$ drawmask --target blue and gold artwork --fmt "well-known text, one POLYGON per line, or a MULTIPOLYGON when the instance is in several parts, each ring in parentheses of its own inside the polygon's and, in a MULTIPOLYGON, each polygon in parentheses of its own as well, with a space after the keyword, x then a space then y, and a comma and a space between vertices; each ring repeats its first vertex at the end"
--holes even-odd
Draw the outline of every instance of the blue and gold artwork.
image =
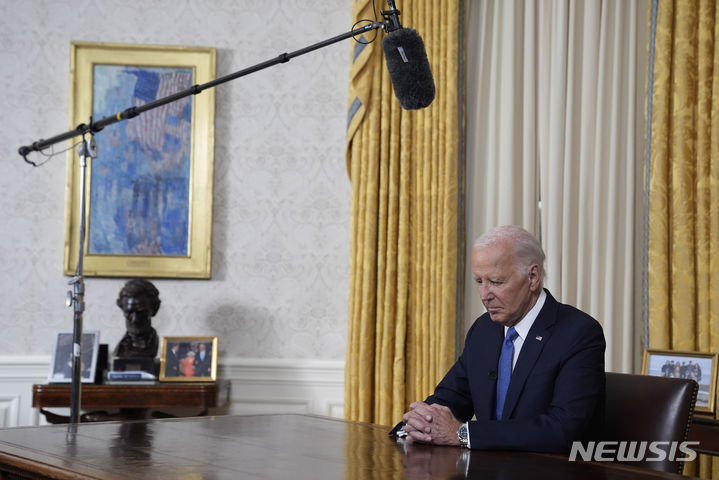
MULTIPOLYGON (((186 97, 177 101, 149 110, 134 118, 110 126, 97 135, 98 156, 92 163, 90 186, 90 206, 88 233, 88 252, 92 254, 159 256, 188 256, 192 131, 192 97, 186 97)), ((93 116, 97 119, 114 115, 132 106, 140 106, 188 88, 193 84, 193 70, 188 68, 165 68, 107 65, 95 65, 93 69, 93 116)))

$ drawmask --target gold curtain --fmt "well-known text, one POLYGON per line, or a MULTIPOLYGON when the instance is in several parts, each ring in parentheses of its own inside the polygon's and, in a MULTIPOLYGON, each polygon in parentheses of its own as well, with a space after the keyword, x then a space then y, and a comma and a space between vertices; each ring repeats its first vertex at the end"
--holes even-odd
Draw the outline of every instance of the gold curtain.
MULTIPOLYGON (((650 348, 705 352, 719 352, 719 11, 715 0, 681 1, 655 0, 650 6, 650 28, 656 24, 655 56, 651 89, 649 208, 649 252, 648 277, 650 348), (652 7, 656 9, 656 22, 652 21, 652 7)), ((698 465, 689 466, 684 473, 691 474, 695 468, 702 477, 719 478, 719 461, 701 455, 698 465)))
MULTIPOLYGON (((347 419, 389 425, 399 421, 411 401, 424 399, 454 361, 458 282, 461 216, 459 201, 459 104, 458 97, 460 0, 409 0, 398 3, 403 27, 416 29, 424 40, 436 87, 436 96, 430 107, 416 111, 403 111, 394 95, 390 77, 385 66, 381 42, 384 32, 378 32, 374 43, 354 43, 351 53, 347 148, 347 165, 352 185, 352 207, 348 343, 345 380, 345 415, 347 419)), ((377 2, 377 18, 371 0, 353 1, 354 20, 379 18, 385 2, 377 2)), ((373 39, 374 32, 363 34, 363 42, 373 39)))

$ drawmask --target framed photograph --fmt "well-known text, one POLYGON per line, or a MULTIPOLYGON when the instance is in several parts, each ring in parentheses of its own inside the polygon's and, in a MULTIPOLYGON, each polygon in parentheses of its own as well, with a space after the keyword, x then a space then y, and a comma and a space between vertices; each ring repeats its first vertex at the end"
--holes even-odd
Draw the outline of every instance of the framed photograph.
POLYGON ((161 362, 159 381, 193 382, 201 382, 216 381, 217 375, 218 337, 206 336, 204 337, 164 337, 162 341, 161 362))
POLYGON ((687 378, 696 380, 699 386, 695 411, 714 414, 715 407, 717 368, 717 353, 704 353, 663 350, 645 350, 642 365, 642 373, 646 375, 680 378, 687 378))
MULTIPOLYGON (((215 92, 211 87, 197 95, 191 95, 108 126, 94 135, 97 146, 97 157, 88 161, 86 171, 86 234, 83 249, 85 276, 209 278, 211 274, 211 243, 213 187, 215 92)), ((214 79, 216 71, 216 48, 157 46, 73 42, 71 48, 70 123, 73 127, 116 115, 130 107, 144 105, 214 79)), ((73 275, 77 266, 81 199, 81 169, 77 148, 71 148, 68 153, 64 264, 64 274, 73 275)))
MULTIPOLYGON (((48 380, 49 383, 72 383, 73 344, 73 331, 60 331, 55 333, 54 345, 48 380)), ((85 331, 82 333, 81 360, 81 383, 94 383, 99 349, 99 331, 85 331)))

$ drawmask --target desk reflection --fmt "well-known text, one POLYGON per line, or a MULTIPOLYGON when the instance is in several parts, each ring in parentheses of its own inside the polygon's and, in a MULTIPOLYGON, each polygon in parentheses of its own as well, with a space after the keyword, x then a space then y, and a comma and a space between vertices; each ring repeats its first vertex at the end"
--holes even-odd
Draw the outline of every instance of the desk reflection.
POLYGON ((583 478, 583 480, 624 479, 636 479, 637 471, 622 471, 620 466, 608 476, 605 466, 582 462, 569 462, 567 456, 561 455, 518 452, 470 450, 458 447, 447 447, 408 443, 403 439, 393 439, 395 450, 401 451, 402 471, 400 475, 392 478, 415 480, 459 480, 469 478, 487 478, 504 480, 534 478, 551 478, 555 480, 583 478))
POLYGON ((110 452, 110 458, 120 466, 128 462, 132 462, 144 464, 150 464, 152 457, 153 437, 152 430, 148 428, 148 424, 144 422, 119 423, 118 433, 112 439, 109 446, 110 452))
POLYGON ((413 480, 436 479, 458 480, 467 478, 471 451, 466 449, 454 447, 432 447, 427 445, 407 443, 404 439, 398 439, 395 444, 403 454, 402 461, 404 478, 413 480))
POLYGON ((345 423, 345 446, 344 453, 346 457, 345 480, 456 480, 466 478, 470 450, 454 447, 442 447, 409 443, 402 439, 396 439, 388 437, 385 430, 372 429, 372 435, 368 435, 368 425, 359 423, 345 423))

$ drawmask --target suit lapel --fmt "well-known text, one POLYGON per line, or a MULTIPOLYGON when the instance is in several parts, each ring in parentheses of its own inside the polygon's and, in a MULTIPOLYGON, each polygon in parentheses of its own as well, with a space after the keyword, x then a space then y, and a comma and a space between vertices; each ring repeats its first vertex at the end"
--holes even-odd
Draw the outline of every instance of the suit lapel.
POLYGON ((551 335, 551 331, 550 327, 555 323, 556 319, 557 301, 547 292, 545 303, 527 335, 523 345, 518 359, 513 371, 508 389, 502 416, 506 419, 510 418, 515 408, 526 381, 541 354, 545 344, 548 342, 551 335))

